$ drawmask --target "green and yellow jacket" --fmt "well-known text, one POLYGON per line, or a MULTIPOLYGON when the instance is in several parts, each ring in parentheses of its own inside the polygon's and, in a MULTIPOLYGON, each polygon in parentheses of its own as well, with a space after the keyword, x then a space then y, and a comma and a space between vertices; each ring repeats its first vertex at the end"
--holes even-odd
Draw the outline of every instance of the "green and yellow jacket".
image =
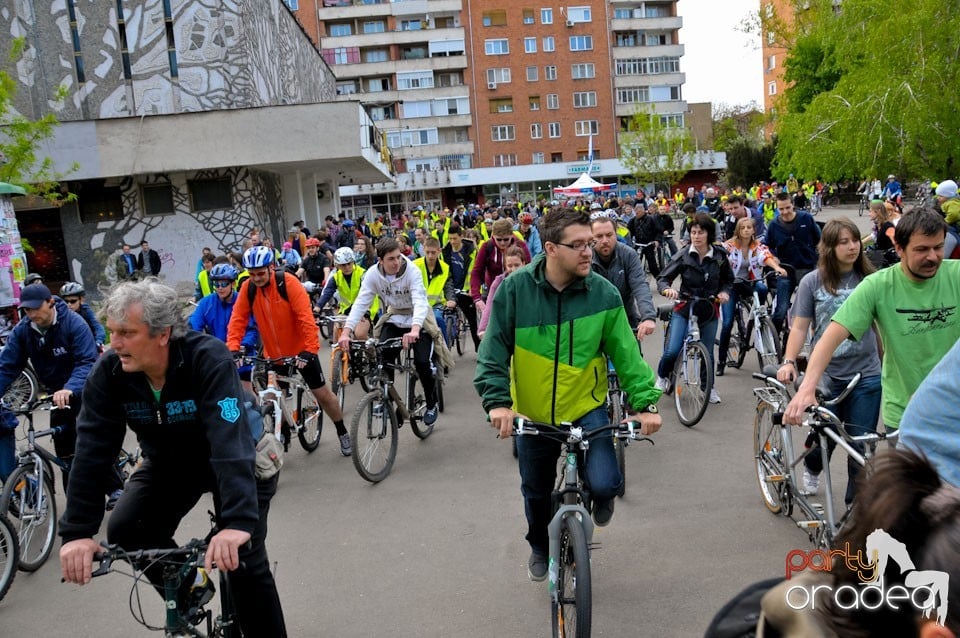
POLYGON ((541 254, 530 264, 505 279, 498 289, 488 327, 480 346, 474 384, 486 412, 499 407, 507 407, 535 421, 554 424, 575 421, 594 409, 604 405, 608 388, 606 356, 612 360, 630 404, 637 411, 657 402, 662 394, 655 387, 655 373, 640 355, 635 336, 631 330, 620 294, 614 286, 594 272, 559 292, 545 279, 546 256, 541 254))

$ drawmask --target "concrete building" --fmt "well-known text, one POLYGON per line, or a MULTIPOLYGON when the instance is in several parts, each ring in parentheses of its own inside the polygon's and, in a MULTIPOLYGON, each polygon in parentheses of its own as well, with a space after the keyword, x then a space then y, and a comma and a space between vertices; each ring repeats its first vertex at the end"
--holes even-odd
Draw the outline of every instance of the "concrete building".
POLYGON ((337 187, 341 184, 385 181, 390 178, 389 155, 375 126, 359 102, 336 102, 336 79, 286 6, 275 0, 218 3, 214 5, 192 0, 129 0, 125 2, 64 2, 46 6, 42 12, 34 2, 0 0, 0 31, 25 40, 20 58, 10 62, 5 55, 0 64, 17 81, 16 112, 33 119, 53 112, 61 123, 44 152, 66 176, 61 182, 77 199, 57 209, 35 199, 16 206, 22 234, 36 247, 29 266, 55 285, 66 278, 81 282, 91 294, 115 280, 115 256, 124 242, 136 247, 143 238, 160 253, 164 280, 191 289, 201 248, 207 245, 219 253, 238 249, 250 229, 258 228, 276 241, 284 241, 288 227, 299 218, 317 229, 324 215, 338 213, 337 187), (60 104, 52 99, 59 87, 65 87, 66 99, 60 104))
POLYGON ((794 2, 790 0, 761 0, 761 24, 766 27, 762 37, 762 49, 764 94, 764 111, 771 116, 770 132, 772 132, 773 122, 776 116, 778 102, 783 95, 786 85, 784 78, 785 62, 788 50, 786 40, 787 36, 786 29, 793 28, 795 13, 794 2))

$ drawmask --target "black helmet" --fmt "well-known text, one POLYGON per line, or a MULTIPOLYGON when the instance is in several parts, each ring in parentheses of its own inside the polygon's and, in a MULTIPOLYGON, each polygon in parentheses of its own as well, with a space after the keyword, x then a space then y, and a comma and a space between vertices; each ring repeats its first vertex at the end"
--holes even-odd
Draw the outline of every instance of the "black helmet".
POLYGON ((36 283, 42 283, 43 277, 39 274, 35 273, 31 273, 26 276, 24 282, 24 286, 36 283))

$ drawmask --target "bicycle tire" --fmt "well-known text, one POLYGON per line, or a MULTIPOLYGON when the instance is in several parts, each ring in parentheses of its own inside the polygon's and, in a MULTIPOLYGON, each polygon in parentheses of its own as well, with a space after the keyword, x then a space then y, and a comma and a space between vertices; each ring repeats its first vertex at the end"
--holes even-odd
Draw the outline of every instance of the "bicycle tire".
POLYGON ((3 396, 3 402, 8 405, 15 406, 20 406, 28 404, 34 400, 39 392, 39 382, 34 372, 28 368, 24 368, 11 384, 6 392, 3 396))
MULTIPOLYGON (((331 337, 332 331, 332 324, 325 322, 320 322, 318 326, 321 337, 325 340, 329 341, 331 337)), ((324 308, 320 313, 320 317, 327 317, 331 316, 331 312, 328 308, 324 308)))
POLYGON ((16 531, 7 517, 0 515, 0 600, 2 600, 12 584, 18 571, 20 554, 16 531))
POLYGON ((440 368, 435 376, 435 389, 437 401, 437 406, 440 413, 444 413, 445 406, 443 389, 444 385, 444 378, 445 376, 441 368, 440 368))
POLYGON ((453 348, 456 337, 455 332, 455 316, 453 317, 447 315, 445 318, 445 322, 444 339, 445 343, 448 348, 453 348))
POLYGON ((36 490, 39 483, 35 462, 31 461, 16 468, 4 484, 0 499, 0 512, 7 516, 14 527, 20 552, 18 566, 21 571, 30 572, 36 571, 49 559, 56 538, 57 520, 57 508, 52 473, 44 473, 42 490, 36 490), (40 537, 34 536, 40 531, 40 537))
POLYGON ((358 404, 351 422, 352 458, 355 469, 365 480, 377 484, 388 476, 395 461, 397 449, 398 427, 397 418, 392 403, 388 398, 384 398, 379 390, 366 394, 358 404), (378 401, 381 405, 380 415, 373 414, 378 401), (382 463, 374 466, 374 460, 382 456, 382 463))
MULTIPOLYGON (((417 418, 411 414, 410 424, 413 432, 420 440, 425 439, 431 435, 435 424, 431 425, 425 424, 422 418, 417 418)), ((409 385, 408 398, 408 409, 417 402, 415 385, 418 379, 417 374, 411 374, 409 385)), ((443 412, 443 404, 442 381, 438 379, 435 382, 435 387, 438 409, 443 412)), ((438 376, 442 375, 442 371, 440 371, 438 376)))
POLYGON ((779 367, 780 355, 781 350, 778 336, 774 325, 772 321, 769 317, 764 317, 761 322, 758 331, 758 335, 760 343, 755 344, 760 371, 764 370, 766 366, 770 366, 779 367))
MULTIPOLYGON (((625 466, 625 444, 623 440, 614 436, 614 446, 618 467, 621 473, 622 481, 616 496, 623 497, 625 493, 625 477, 626 473, 625 466)), ((621 401, 620 391, 608 393, 608 398, 610 402, 610 423, 619 423, 623 418, 623 413, 621 401)))
POLYGON ((240 638, 239 621, 229 576, 227 572, 219 570, 220 572, 219 582, 220 602, 220 613, 217 617, 212 635, 221 638, 240 638))
POLYGON ((457 315, 457 323, 456 346, 457 352, 459 356, 463 356, 465 348, 465 332, 468 327, 466 322, 463 316, 462 311, 458 310, 457 315))
POLYGON ((675 384, 674 391, 675 405, 680 422, 687 427, 691 427, 697 424, 702 418, 707 408, 709 401, 710 392, 713 386, 713 378, 714 372, 710 363, 710 358, 706 348, 701 342, 691 342, 686 345, 675 365, 675 384))
POLYGON ((554 638, 589 638, 591 634, 592 610, 592 593, 589 551, 582 523, 573 514, 564 517, 561 523, 560 554, 558 558, 557 577, 555 599, 552 603, 552 626, 554 638))
POLYGON ((770 477, 787 477, 788 471, 784 466, 782 432, 779 426, 774 425, 772 417, 774 411, 773 406, 764 402, 759 402, 756 412, 754 426, 754 454, 756 474, 761 495, 765 505, 770 512, 787 516, 792 515, 792 499, 788 482, 784 480, 772 481, 770 477))
POLYGON ((727 350, 727 364, 737 369, 741 368, 746 356, 746 345, 747 341, 744 337, 743 319, 740 308, 738 304, 732 325, 730 339, 727 350))
POLYGON ((343 381, 343 371, 344 355, 342 351, 336 350, 333 355, 333 362, 331 372, 331 390, 337 398, 341 411, 343 410, 345 402, 345 385, 343 381))
POLYGON ((295 421, 298 425, 298 438, 303 449, 309 453, 315 451, 318 447, 322 430, 323 412, 312 392, 305 388, 299 388, 297 410, 294 415, 295 421))

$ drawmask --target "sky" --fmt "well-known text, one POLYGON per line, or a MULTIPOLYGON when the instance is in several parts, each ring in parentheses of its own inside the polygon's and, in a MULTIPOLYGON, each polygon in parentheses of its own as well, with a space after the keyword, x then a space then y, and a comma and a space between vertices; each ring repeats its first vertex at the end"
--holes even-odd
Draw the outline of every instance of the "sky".
POLYGON ((760 0, 680 0, 676 8, 683 19, 683 26, 679 33, 680 41, 685 47, 685 53, 681 61, 681 70, 687 74, 682 96, 688 103, 711 102, 715 105, 722 102, 732 106, 754 101, 763 108, 762 54, 758 42, 754 43, 751 37, 736 28, 752 12, 758 12, 760 0))

